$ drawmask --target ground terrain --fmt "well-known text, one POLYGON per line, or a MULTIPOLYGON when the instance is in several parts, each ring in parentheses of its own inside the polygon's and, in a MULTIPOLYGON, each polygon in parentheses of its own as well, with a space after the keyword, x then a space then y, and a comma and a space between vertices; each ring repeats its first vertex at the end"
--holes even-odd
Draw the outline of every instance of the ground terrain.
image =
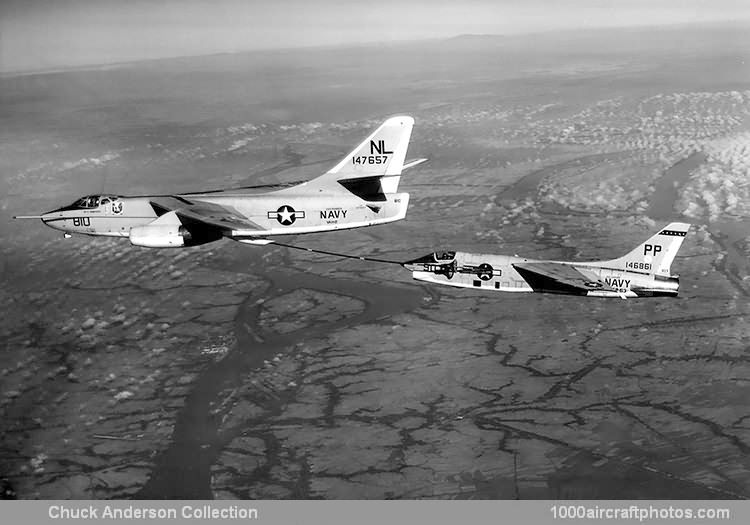
POLYGON ((750 142, 750 79, 747 28, 707 26, 521 37, 464 36, 445 41, 173 59, 88 70, 0 78, 0 305, 0 478, 19 498, 743 498, 750 496, 750 330, 750 142), (226 241, 183 250, 133 248, 127 241, 77 237, 67 240, 36 222, 13 222, 12 215, 46 211, 93 192, 128 194, 188 191, 310 178, 331 166, 388 114, 409 113, 417 119, 409 155, 431 160, 404 175, 401 188, 412 195, 407 220, 387 226, 285 239, 299 245, 403 261, 439 249, 522 254, 539 258, 602 259, 621 255, 673 219, 694 224, 672 269, 682 277, 679 299, 595 300, 537 294, 509 295, 437 287, 414 282, 403 268, 273 247, 249 247, 226 241))

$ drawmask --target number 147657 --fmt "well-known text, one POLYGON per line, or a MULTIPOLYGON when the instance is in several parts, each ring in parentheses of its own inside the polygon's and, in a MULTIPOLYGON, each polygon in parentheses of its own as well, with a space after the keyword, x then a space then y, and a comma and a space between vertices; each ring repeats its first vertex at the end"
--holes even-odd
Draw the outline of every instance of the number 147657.
POLYGON ((387 161, 387 155, 371 155, 369 156, 354 156, 352 159, 353 164, 385 164, 387 161))

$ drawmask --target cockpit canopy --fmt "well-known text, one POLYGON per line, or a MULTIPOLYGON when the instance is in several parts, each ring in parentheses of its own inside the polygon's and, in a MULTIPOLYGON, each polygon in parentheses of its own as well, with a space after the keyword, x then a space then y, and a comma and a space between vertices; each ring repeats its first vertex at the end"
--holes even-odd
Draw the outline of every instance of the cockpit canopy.
POLYGON ((435 252, 434 255, 436 261, 450 261, 454 259, 457 252, 453 251, 444 251, 442 252, 435 252))
POLYGON ((404 263, 408 265, 434 265, 436 264, 441 265, 450 263, 455 260, 456 252, 454 251, 438 251, 404 263))
POLYGON ((450 280, 457 270, 456 251, 438 251, 413 260, 402 263, 405 268, 414 272, 430 272, 439 275, 444 275, 450 280))
POLYGON ((95 208, 113 201, 119 199, 119 196, 109 195, 89 195, 81 198, 73 203, 70 207, 78 209, 86 209, 95 208))

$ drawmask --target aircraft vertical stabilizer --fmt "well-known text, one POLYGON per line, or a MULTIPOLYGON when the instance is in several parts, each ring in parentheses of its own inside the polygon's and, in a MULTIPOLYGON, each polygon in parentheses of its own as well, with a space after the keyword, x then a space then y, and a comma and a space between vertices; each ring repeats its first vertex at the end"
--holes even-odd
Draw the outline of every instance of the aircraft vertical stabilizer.
POLYGON ((368 137, 337 164, 323 175, 306 183, 307 188, 323 190, 340 191, 344 188, 355 194, 364 198, 397 192, 415 119, 409 116, 396 116, 388 119, 368 137))
POLYGON ((646 271, 655 275, 670 276, 670 267, 690 227, 688 223, 670 223, 659 232, 653 236, 623 257, 605 262, 615 267, 627 270, 646 271))

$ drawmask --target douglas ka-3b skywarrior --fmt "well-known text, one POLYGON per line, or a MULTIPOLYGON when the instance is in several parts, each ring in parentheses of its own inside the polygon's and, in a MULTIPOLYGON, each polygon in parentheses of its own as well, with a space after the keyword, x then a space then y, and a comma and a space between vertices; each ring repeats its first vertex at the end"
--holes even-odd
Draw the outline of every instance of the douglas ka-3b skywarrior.
POLYGON ((83 197, 72 204, 38 216, 21 216, 15 217, 40 219, 48 226, 64 232, 67 238, 73 233, 97 236, 128 237, 131 243, 138 246, 161 248, 201 245, 224 237, 250 244, 266 244, 272 242, 265 237, 286 234, 297 234, 356 228, 398 221, 405 217, 410 194, 397 192, 402 171, 427 159, 418 159, 404 164, 414 120, 408 116, 391 117, 334 167, 318 178, 290 187, 269 190, 269 186, 171 195, 131 196, 97 195, 83 197))
POLYGON ((588 296, 630 298, 641 297, 678 296, 679 278, 670 274, 670 267, 691 225, 683 223, 671 223, 655 235, 623 257, 614 260, 585 262, 569 262, 528 259, 516 256, 490 255, 451 251, 437 252, 402 264, 411 271, 414 279, 459 287, 486 289, 510 292, 539 292, 588 296))

